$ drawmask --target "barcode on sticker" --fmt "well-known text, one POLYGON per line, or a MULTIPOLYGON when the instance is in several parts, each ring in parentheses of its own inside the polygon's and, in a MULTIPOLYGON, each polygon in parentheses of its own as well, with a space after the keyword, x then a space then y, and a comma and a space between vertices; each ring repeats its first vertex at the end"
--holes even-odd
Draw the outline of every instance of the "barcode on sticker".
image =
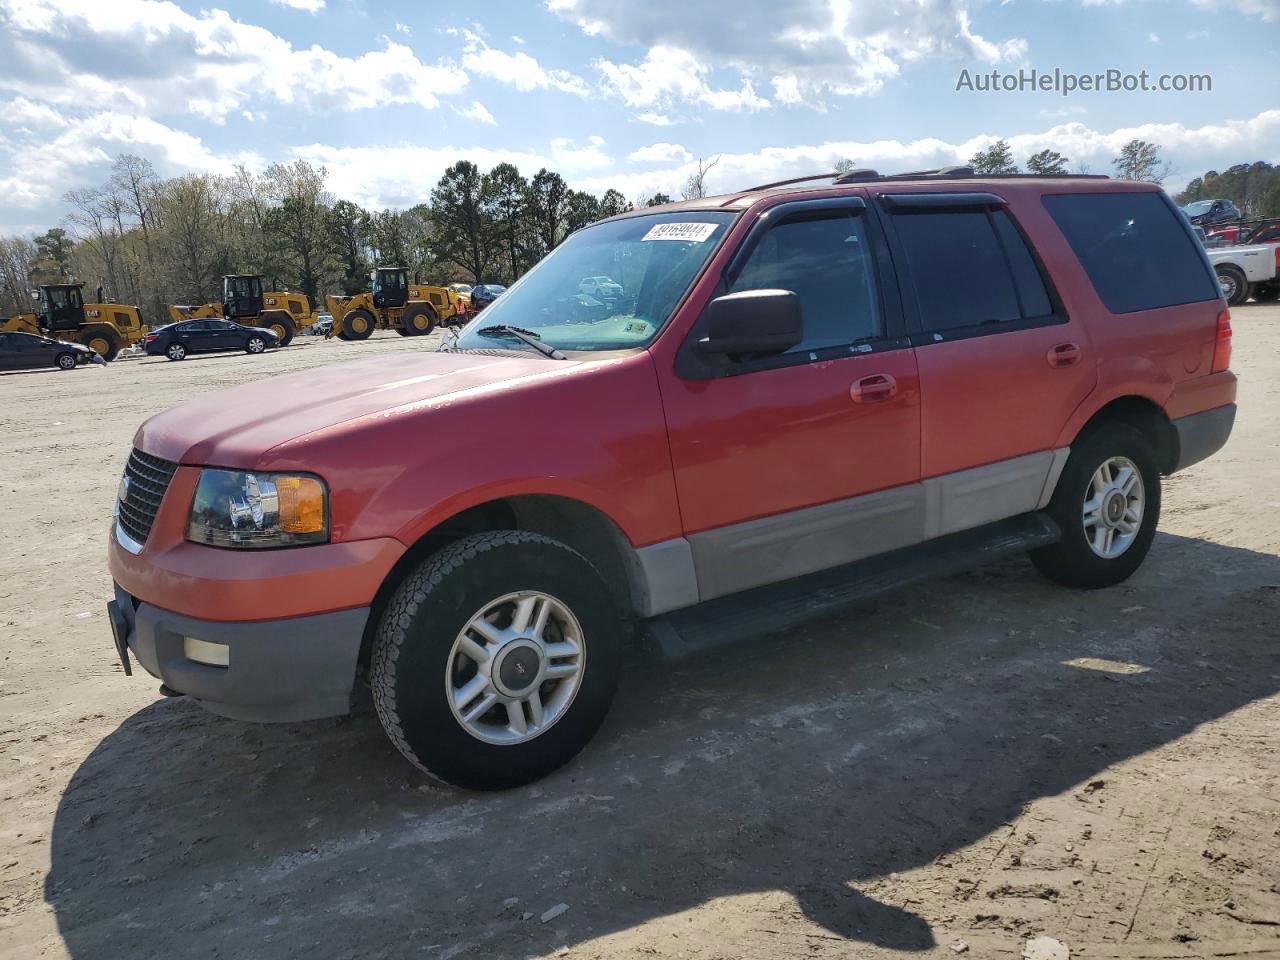
POLYGON ((642 241, 661 240, 670 240, 701 243, 707 240, 719 225, 715 223, 683 222, 657 224, 652 227, 641 239, 642 241))

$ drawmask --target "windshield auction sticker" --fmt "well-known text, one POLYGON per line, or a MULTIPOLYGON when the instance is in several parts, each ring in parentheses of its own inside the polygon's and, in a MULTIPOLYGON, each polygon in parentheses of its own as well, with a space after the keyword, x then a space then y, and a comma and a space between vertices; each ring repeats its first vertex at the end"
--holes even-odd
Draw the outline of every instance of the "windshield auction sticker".
POLYGON ((701 243, 706 241, 716 229, 719 224, 713 223, 685 222, 674 222, 655 225, 641 238, 642 241, 661 240, 670 240, 701 243))

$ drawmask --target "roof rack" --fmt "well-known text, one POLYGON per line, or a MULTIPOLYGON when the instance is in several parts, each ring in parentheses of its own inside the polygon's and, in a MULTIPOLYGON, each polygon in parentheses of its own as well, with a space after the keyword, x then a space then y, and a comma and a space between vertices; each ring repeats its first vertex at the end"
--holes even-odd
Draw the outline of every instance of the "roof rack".
POLYGON ((738 193, 748 193, 819 180, 831 180, 838 185, 857 183, 931 179, 1029 179, 1042 178, 1065 179, 1110 179, 1106 174, 1046 174, 1028 173, 998 174, 978 173, 970 166, 954 165, 941 168, 893 174, 881 174, 871 168, 858 168, 846 171, 804 176, 764 184, 747 188, 738 193))

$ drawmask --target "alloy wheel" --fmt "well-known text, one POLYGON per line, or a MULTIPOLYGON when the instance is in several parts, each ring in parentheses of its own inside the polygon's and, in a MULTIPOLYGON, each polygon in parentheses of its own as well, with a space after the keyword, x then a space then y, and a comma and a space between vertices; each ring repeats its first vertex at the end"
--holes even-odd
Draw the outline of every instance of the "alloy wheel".
POLYGON ((585 666, 586 650, 580 625, 568 607, 553 596, 535 591, 520 591, 493 600, 469 619, 455 640, 445 667, 445 692, 455 718, 470 735, 486 743, 509 745, 520 744, 541 735, 565 715, 580 687, 585 666))

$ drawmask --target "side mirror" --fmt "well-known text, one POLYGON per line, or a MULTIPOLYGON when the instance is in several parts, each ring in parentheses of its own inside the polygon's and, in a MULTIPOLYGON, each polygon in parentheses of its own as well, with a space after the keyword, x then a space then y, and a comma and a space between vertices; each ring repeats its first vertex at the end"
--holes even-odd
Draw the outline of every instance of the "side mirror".
POLYGON ((765 355, 782 353, 800 343, 803 338, 803 326, 799 298, 794 292, 780 289, 745 290, 713 299, 708 306, 707 336, 696 342, 698 349, 702 354, 723 355, 765 355))

